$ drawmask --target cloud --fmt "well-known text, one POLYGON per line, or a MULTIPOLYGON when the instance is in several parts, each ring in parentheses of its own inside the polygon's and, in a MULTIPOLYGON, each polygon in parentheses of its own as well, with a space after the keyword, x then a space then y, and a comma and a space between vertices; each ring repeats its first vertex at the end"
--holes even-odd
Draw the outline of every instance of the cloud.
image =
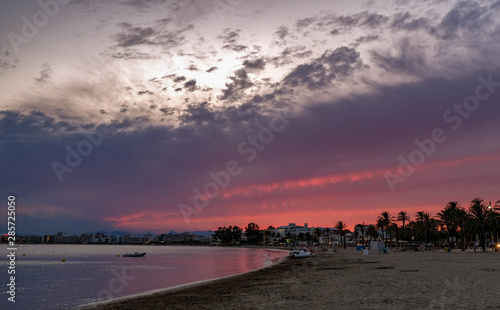
POLYGON ((286 38, 290 33, 290 31, 288 27, 282 26, 278 28, 279 29, 275 32, 275 36, 276 34, 280 40, 282 40, 286 38))
POLYGON ((482 6, 478 3, 474 1, 461 1, 456 4, 454 8, 448 12, 434 30, 439 37, 446 40, 451 39, 459 35, 460 35, 459 30, 463 30, 469 32, 481 31, 484 27, 486 25, 493 23, 492 14, 493 16, 493 11, 489 10, 488 6, 482 6))
POLYGON ((399 30, 415 31, 422 30, 429 30, 429 22, 428 18, 422 17, 416 18, 412 18, 412 15, 408 12, 400 12, 393 15, 393 20, 391 26, 391 28, 399 30))
POLYGON ((125 59, 155 59, 160 57, 161 53, 167 51, 172 48, 179 47, 187 42, 187 34, 193 30, 194 26, 190 24, 183 26, 178 26, 176 30, 163 22, 155 23, 149 27, 137 26, 127 22, 123 22, 116 25, 122 30, 111 36, 115 45, 108 48, 107 54, 114 58, 125 59), (147 53, 142 49, 148 46, 147 53))
POLYGON ((362 64, 362 61, 358 52, 353 48, 343 46, 333 50, 328 50, 324 52, 322 56, 307 64, 302 64, 298 66, 283 79, 284 83, 291 87, 303 86, 311 90, 315 90, 326 87, 329 84, 334 80, 351 74, 356 69, 361 68, 362 64))
POLYGON ((221 97, 221 100, 230 100, 236 102, 242 98, 244 91, 254 85, 250 79, 245 69, 240 69, 234 72, 234 76, 228 77, 231 79, 231 83, 226 83, 226 89, 222 90, 223 94, 221 97))
POLYGON ((65 132, 69 133, 77 130, 78 126, 69 123, 65 121, 58 121, 54 118, 47 115, 39 111, 32 111, 28 114, 24 114, 19 111, 11 110, 0 111, 0 132, 5 140, 18 137, 38 137, 50 134, 61 133, 65 132))
POLYGON ((119 47, 131 47, 137 45, 154 45, 153 37, 156 33, 154 29, 150 27, 142 28, 144 27, 134 27, 129 23, 121 23, 117 25, 124 30, 118 33, 113 37, 115 41, 119 47))
POLYGON ((412 43, 412 41, 408 38, 404 38, 400 40, 398 45, 394 47, 397 51, 397 53, 372 50, 371 53, 372 60, 386 71, 418 76, 424 76, 428 74, 428 66, 426 60, 426 56, 422 49, 412 43))
POLYGON ((210 73, 217 70, 218 68, 214 66, 211 67, 207 70, 205 71, 208 73, 210 73))
POLYGON ((300 19, 295 23, 295 27, 298 29, 302 29, 307 27, 312 24, 315 20, 315 18, 312 17, 300 19))
POLYGON ((45 84, 50 78, 52 71, 51 67, 49 63, 45 62, 42 66, 42 70, 40 72, 40 77, 35 79, 36 83, 41 84, 45 84))
POLYGON ((7 50, 3 50, 0 42, 0 77, 4 74, 10 69, 16 68, 18 64, 18 60, 17 59, 12 53, 7 50))
POLYGON ((377 35, 366 35, 368 36, 364 36, 358 37, 355 41, 358 46, 361 43, 365 43, 373 41, 375 41, 379 40, 379 36, 377 35))
POLYGON ((246 50, 248 47, 244 45, 239 44, 238 42, 239 38, 240 38, 239 33, 242 29, 232 30, 229 28, 223 30, 223 34, 219 35, 218 38, 222 40, 223 44, 222 48, 227 49, 234 50, 232 51, 240 52, 246 50))
POLYGON ((248 70, 257 71, 265 69, 265 62, 263 58, 258 58, 254 60, 246 60, 243 62, 243 66, 248 70))
MULTIPOLYGON (((101 217, 116 217, 137 213, 137 203, 146 215, 141 221, 148 223, 154 220, 152 214, 156 212, 169 212, 169 227, 186 227, 177 207, 181 203, 191 203, 194 187, 201 188, 210 181, 209 172, 222 170, 228 160, 237 160, 243 168, 242 174, 232 179, 228 188, 220 193, 228 198, 215 200, 196 217, 202 219, 242 215, 271 214, 288 206, 290 210, 324 211, 337 203, 381 195, 380 202, 388 191, 384 177, 378 171, 397 168, 399 154, 406 155, 415 148, 414 139, 426 139, 435 127, 447 128, 448 124, 441 119, 444 111, 473 92, 477 81, 475 76, 457 80, 436 79, 404 86, 380 88, 376 95, 356 96, 344 100, 311 104, 293 119, 282 132, 275 133, 274 140, 257 153, 257 158, 250 164, 237 150, 239 145, 268 126, 272 116, 261 104, 245 103, 238 107, 232 106, 216 108, 205 102, 189 105, 183 109, 180 118, 182 125, 175 128, 166 126, 153 126, 134 130, 134 120, 110 123, 117 127, 113 135, 105 135, 103 139, 73 172, 64 175, 64 182, 59 184, 50 165, 55 160, 64 164, 67 144, 75 149, 78 142, 88 138, 81 133, 64 130, 65 125, 52 120, 47 115, 34 111, 26 115, 13 111, 1 113, 0 128, 3 136, 0 167, 7 175, 16 172, 16 179, 0 181, 0 185, 7 191, 22 187, 25 194, 24 203, 33 206, 50 203, 62 206, 70 206, 85 214, 78 219, 89 220, 97 214, 101 217), (256 208, 240 209, 244 205, 252 205, 256 208), (321 201, 328 201, 328 206, 323 206, 321 201), (246 192, 241 189, 253 189, 246 192)), ((426 165, 500 151, 495 145, 497 139, 477 139, 486 133, 499 129, 497 119, 499 105, 486 103, 467 120, 459 132, 448 132, 450 141, 437 147, 437 152, 427 159, 426 165)), ((462 174, 464 167, 458 165, 456 173, 454 168, 441 168, 439 177, 430 169, 416 173, 394 197, 403 197, 413 189, 421 195, 429 196, 429 187, 422 187, 423 178, 429 178, 430 186, 441 186, 445 179, 469 178, 462 174)), ((481 168, 481 161, 476 161, 471 170, 481 168)), ((339 65, 339 60, 332 57, 333 64, 339 65)), ((172 110, 162 107, 167 116, 172 110)), ((500 78, 500 73, 495 73, 494 80, 500 78)))
POLYGON ((197 84, 196 80, 192 79, 184 83, 184 89, 190 92, 192 92, 196 90, 197 89, 196 84, 197 84))

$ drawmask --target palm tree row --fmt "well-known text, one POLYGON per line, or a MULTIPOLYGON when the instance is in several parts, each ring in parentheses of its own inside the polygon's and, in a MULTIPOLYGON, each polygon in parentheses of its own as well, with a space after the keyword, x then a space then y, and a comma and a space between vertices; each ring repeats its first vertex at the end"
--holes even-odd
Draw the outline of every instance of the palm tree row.
MULTIPOLYGON (((378 218, 375 225, 365 225, 365 223, 355 225, 355 231, 364 244, 368 237, 372 240, 381 239, 385 241, 395 240, 397 246, 401 241, 405 244, 413 244, 445 241, 444 243, 458 244, 464 250, 467 245, 477 242, 485 252, 488 241, 492 244, 497 243, 500 232, 500 200, 494 206, 485 203, 483 199, 474 198, 467 209, 461 207, 457 201, 450 201, 435 217, 424 211, 416 212, 413 222, 406 211, 401 211, 395 217, 387 211, 382 212, 378 218), (380 237, 377 228, 382 232, 380 237), (403 224, 398 227, 397 222, 403 224)), ((345 234, 345 227, 340 229, 339 223, 346 225, 340 221, 336 227, 341 234, 345 234)))

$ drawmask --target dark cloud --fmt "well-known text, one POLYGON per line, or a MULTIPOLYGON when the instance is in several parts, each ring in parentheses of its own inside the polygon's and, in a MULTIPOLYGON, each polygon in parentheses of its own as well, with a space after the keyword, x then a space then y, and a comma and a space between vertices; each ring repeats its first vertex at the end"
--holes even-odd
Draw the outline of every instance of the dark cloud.
POLYGON ((217 118, 217 114, 212 110, 207 102, 203 102, 203 103, 195 105, 196 104, 190 105, 183 111, 184 113, 179 116, 179 120, 183 123, 193 123, 199 125, 211 123, 215 123, 221 121, 217 118))
POLYGON ((242 30, 238 29, 233 31, 232 30, 228 28, 223 30, 223 34, 218 36, 218 38, 223 40, 223 48, 233 50, 239 52, 244 50, 247 49, 247 46, 242 45, 238 43, 239 38, 239 34, 238 33, 242 30))
POLYGON ((331 36, 332 35, 336 35, 340 34, 340 31, 338 29, 334 29, 330 31, 331 36))
POLYGON ((362 43, 365 43, 373 41, 377 41, 379 38, 379 36, 377 35, 367 35, 369 36, 364 36, 358 37, 355 41, 356 45, 358 45, 362 43))
POLYGON ((197 89, 196 84, 197 84, 196 80, 192 79, 184 83, 184 89, 187 91, 192 92, 196 90, 197 89))
POLYGON ((18 111, 8 110, 6 111, 0 111, 0 132, 3 138, 7 140, 10 138, 21 137, 34 137, 43 136, 47 134, 54 134, 60 132, 65 132, 69 133, 75 131, 80 127, 65 121, 58 121, 54 118, 49 116, 42 112, 38 111, 32 111, 28 114, 24 114, 18 111))
POLYGON ((40 77, 35 79, 36 83, 41 84, 45 84, 50 78, 52 71, 51 67, 49 63, 45 62, 42 66, 42 70, 40 72, 40 77))
POLYGON ((16 59, 12 53, 7 50, 3 50, 0 42, 0 76, 4 74, 8 69, 12 69, 16 67, 17 67, 18 60, 16 59))
POLYGON ((415 31, 420 30, 427 30, 429 27, 429 21, 426 17, 413 18, 409 12, 401 12, 397 13, 392 17, 393 19, 391 26, 391 28, 399 30, 415 31))
POLYGON ((211 67, 207 70, 205 71, 208 73, 210 73, 218 69, 217 67, 213 66, 211 67))
POLYGON ((294 58, 307 58, 311 56, 312 55, 312 51, 311 50, 307 50, 305 46, 290 46, 292 47, 287 47, 282 51, 280 55, 273 57, 270 58, 271 63, 275 66, 278 67, 294 62, 294 58))
POLYGON ((296 28, 301 29, 308 27, 310 25, 315 22, 316 19, 311 17, 310 18, 306 18, 300 19, 295 23, 296 28))
POLYGON ((125 52, 116 52, 111 54, 112 59, 113 58, 120 59, 142 59, 146 60, 151 59, 158 59, 158 56, 153 55, 148 53, 141 52, 135 49, 127 49, 127 51, 125 52))
POLYGON ((128 23, 122 23, 117 25, 125 31, 117 33, 114 37, 115 41, 119 47, 130 47, 138 45, 154 45, 153 37, 156 33, 154 29, 150 27, 142 28, 144 27, 134 27, 128 23))
POLYGON ((409 38, 402 38, 398 44, 394 46, 397 50, 397 54, 372 50, 371 53, 372 60, 385 70, 389 72, 405 73, 411 75, 426 75, 427 69, 426 57, 422 49, 414 46, 409 38))
POLYGON ((243 91, 253 86, 253 84, 248 76, 247 71, 243 69, 240 69, 235 72, 235 75, 230 77, 231 81, 230 83, 226 83, 226 89, 223 90, 223 95, 221 96, 221 100, 230 100, 234 102, 242 98, 243 91))
POLYGON ((354 48, 344 47, 340 47, 334 50, 328 50, 320 57, 307 64, 303 64, 298 66, 284 78, 283 82, 290 87, 304 86, 311 90, 322 88, 331 83, 334 79, 338 79, 351 74, 356 69, 362 67, 362 62, 359 53, 354 48))
POLYGON ((258 58, 254 60, 246 60, 243 62, 243 66, 248 70, 253 70, 257 71, 262 70, 265 68, 265 62, 263 58, 258 58))
POLYGON ((377 14, 369 14, 361 23, 360 25, 363 26, 367 26, 370 28, 378 28, 388 21, 389 19, 388 17, 383 15, 377 14))
POLYGON ((164 107, 162 108, 161 108, 158 110, 164 114, 162 115, 172 115, 176 113, 176 110, 172 108, 164 107))
POLYGON ((187 69, 187 70, 192 71, 199 71, 199 69, 195 66, 197 65, 191 64, 187 69))
POLYGON ((147 90, 143 90, 145 91, 140 91, 136 94, 140 96, 145 95, 154 95, 154 92, 149 91, 147 90))
POLYGON ((353 16, 348 16, 350 15, 346 16, 343 16, 335 17, 332 22, 340 26, 347 27, 353 27, 357 25, 360 19, 359 20, 359 15, 353 16))
POLYGON ((151 27, 135 26, 129 22, 119 23, 118 26, 121 30, 121 31, 111 36, 112 39, 117 45, 110 47, 106 53, 111 55, 112 58, 127 59, 154 59, 159 57, 157 56, 137 49, 145 46, 156 47, 166 50, 183 45, 186 41, 186 33, 194 29, 194 26, 190 24, 177 29, 173 29, 162 24, 151 27))
POLYGON ((289 29, 287 27, 283 26, 282 26, 278 28, 279 29, 275 32, 275 36, 276 34, 280 40, 282 40, 286 38, 290 33, 289 29))
POLYGON ((474 1, 460 1, 455 6, 455 7, 446 14, 438 25, 433 30, 433 32, 443 39, 450 39, 460 35, 459 31, 464 30, 468 32, 482 31, 484 26, 493 23, 492 16, 493 11, 489 10, 488 6, 482 6, 478 3, 474 1))
POLYGON ((182 82, 186 80, 186 77, 184 76, 175 76, 174 74, 173 78, 173 82, 177 83, 182 82))

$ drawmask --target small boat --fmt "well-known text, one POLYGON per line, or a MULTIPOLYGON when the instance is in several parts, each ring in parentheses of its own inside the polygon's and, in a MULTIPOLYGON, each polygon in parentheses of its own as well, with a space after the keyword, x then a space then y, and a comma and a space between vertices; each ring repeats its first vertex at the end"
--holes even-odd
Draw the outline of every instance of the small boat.
POLYGON ((133 254, 124 254, 123 257, 144 257, 146 254, 146 252, 140 253, 136 252, 133 254))
POLYGON ((310 248, 304 245, 303 244, 303 247, 305 247, 299 250, 291 250, 290 252, 290 256, 297 258, 310 257, 314 257, 316 254, 316 252, 310 248))

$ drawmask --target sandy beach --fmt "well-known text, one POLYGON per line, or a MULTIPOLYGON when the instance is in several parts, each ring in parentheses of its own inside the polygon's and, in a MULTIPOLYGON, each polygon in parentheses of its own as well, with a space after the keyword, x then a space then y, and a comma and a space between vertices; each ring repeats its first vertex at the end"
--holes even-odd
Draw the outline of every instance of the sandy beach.
POLYGON ((451 253, 436 250, 418 251, 394 251, 387 255, 372 251, 366 256, 352 248, 321 252, 315 258, 290 259, 270 268, 171 292, 162 293, 95 307, 96 310, 155 309, 301 309, 305 306, 314 309, 494 309, 500 309, 500 253, 490 252, 484 253, 462 252, 456 249, 451 253))

